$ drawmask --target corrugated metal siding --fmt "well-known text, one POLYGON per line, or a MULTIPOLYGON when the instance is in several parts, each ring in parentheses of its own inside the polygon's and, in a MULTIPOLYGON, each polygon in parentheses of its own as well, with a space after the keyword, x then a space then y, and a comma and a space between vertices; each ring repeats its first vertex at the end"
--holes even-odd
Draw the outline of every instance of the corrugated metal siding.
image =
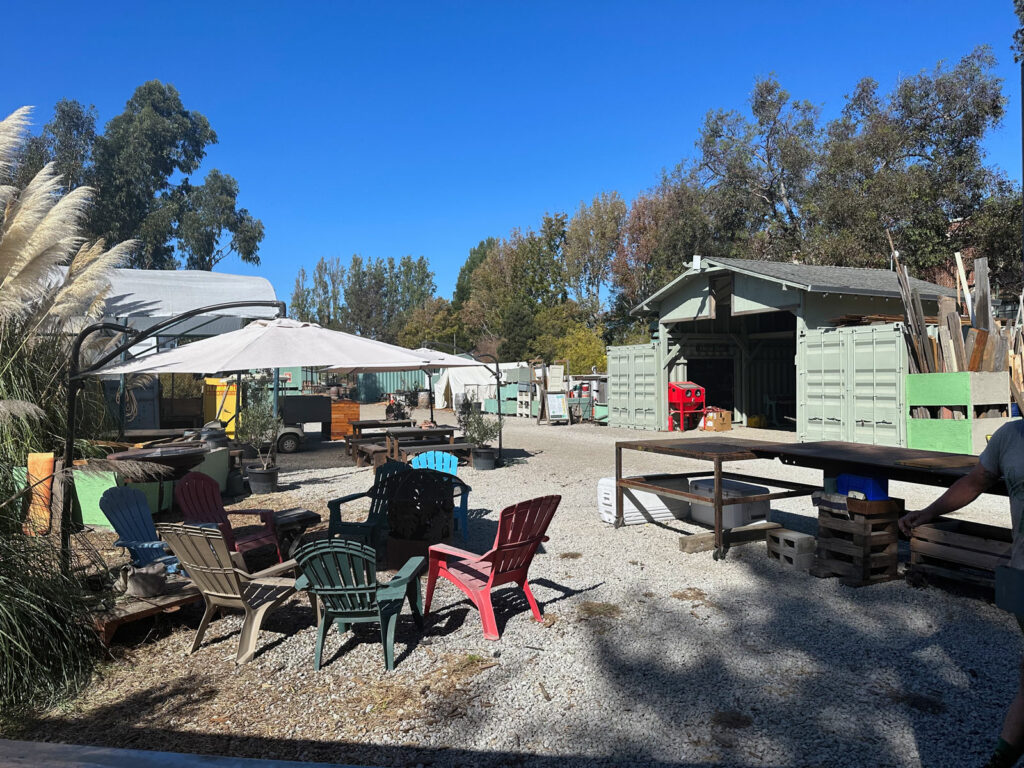
POLYGON ((659 357, 657 348, 650 345, 633 345, 618 347, 608 347, 609 425, 636 429, 657 430, 659 426, 657 417, 659 392, 658 387, 659 357))
POLYGON ((380 402, 386 393, 424 389, 426 385, 426 373, 419 371, 389 371, 385 372, 357 374, 357 402, 364 403, 371 403, 380 402))
POLYGON ((802 441, 837 440, 884 445, 905 445, 904 397, 905 347, 900 327, 897 323, 873 326, 813 329, 802 332, 798 338, 798 433, 802 441))

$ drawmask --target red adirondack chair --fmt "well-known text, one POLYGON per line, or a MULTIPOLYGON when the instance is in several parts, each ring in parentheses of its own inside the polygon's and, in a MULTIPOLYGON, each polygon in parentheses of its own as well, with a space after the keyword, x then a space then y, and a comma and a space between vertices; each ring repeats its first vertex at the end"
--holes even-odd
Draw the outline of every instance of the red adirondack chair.
POLYGON ((557 494, 521 502, 505 509, 500 514, 498 530, 493 548, 482 556, 443 544, 429 547, 428 579, 424 614, 429 613, 435 583, 439 575, 450 581, 470 598, 480 612, 485 638, 492 640, 500 639, 491 599, 492 588, 508 583, 516 583, 523 589, 535 619, 541 621, 541 613, 527 582, 527 572, 537 549, 542 542, 548 541, 546 531, 561 499, 557 494))
POLYGON ((215 523, 222 533, 229 550, 241 553, 272 544, 277 550, 278 560, 283 561, 276 529, 273 510, 225 510, 216 480, 202 473, 190 472, 175 484, 174 498, 186 524, 215 523), (258 516, 262 524, 258 530, 241 536, 235 536, 229 516, 258 516))

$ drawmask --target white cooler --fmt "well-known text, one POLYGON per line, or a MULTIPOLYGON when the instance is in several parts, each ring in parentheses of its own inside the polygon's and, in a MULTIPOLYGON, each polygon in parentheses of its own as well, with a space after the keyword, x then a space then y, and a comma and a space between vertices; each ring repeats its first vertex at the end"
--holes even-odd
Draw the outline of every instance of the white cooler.
MULTIPOLYGON (((723 506, 722 515, 723 528, 732 528, 767 519, 770 507, 768 500, 757 502, 723 506)), ((693 521, 710 526, 714 526, 714 478, 702 478, 690 481, 690 492, 707 498, 709 503, 690 502, 690 514, 693 521)), ((722 499, 765 494, 770 490, 763 486, 729 480, 722 480, 722 499)))
MULTIPOLYGON (((663 496, 650 492, 627 488, 623 490, 623 515, 626 526, 656 521, 662 522, 685 519, 689 516, 689 504, 686 500, 663 496)), ((598 487, 598 505, 601 518, 605 523, 615 523, 615 477, 607 477, 599 480, 598 487)), ((676 490, 686 492, 690 486, 687 478, 663 478, 651 482, 676 490)))

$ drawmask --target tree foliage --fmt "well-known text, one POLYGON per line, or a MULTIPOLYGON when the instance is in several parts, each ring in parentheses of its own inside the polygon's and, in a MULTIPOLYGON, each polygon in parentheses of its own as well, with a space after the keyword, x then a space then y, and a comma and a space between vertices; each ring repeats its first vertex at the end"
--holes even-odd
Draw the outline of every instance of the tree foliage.
POLYGON ((239 186, 235 178, 216 169, 210 170, 200 184, 191 178, 199 169, 208 147, 218 140, 205 115, 186 109, 176 88, 155 80, 139 85, 121 113, 109 121, 101 134, 96 131, 97 110, 66 98, 56 104, 53 117, 38 136, 30 137, 21 150, 13 180, 22 187, 46 164, 52 162, 60 176, 62 193, 87 185, 95 189, 95 201, 84 227, 87 237, 113 242, 136 238, 141 243, 126 266, 172 270, 178 266, 209 270, 233 253, 246 263, 259 264, 259 246, 264 234, 263 224, 238 202, 239 186))
POLYGON ((291 315, 299 319, 317 323, 327 328, 345 331, 393 343, 405 328, 411 313, 433 299, 435 288, 433 274, 425 257, 405 256, 397 262, 392 258, 367 260, 355 254, 347 267, 337 258, 319 260, 313 271, 311 284, 307 284, 308 276, 304 269, 300 269, 292 295, 291 315))

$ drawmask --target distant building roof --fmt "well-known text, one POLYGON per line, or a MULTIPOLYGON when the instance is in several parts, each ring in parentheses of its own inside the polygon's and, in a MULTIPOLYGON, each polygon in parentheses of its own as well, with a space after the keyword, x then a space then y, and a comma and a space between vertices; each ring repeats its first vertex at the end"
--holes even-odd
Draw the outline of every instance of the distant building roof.
MULTIPOLYGON (((641 314, 650 311, 651 307, 682 282, 695 275, 718 268, 755 276, 814 293, 830 293, 900 298, 898 277, 893 270, 798 264, 793 263, 727 258, 702 258, 698 269, 688 269, 635 308, 632 313, 641 314)), ((935 299, 941 296, 956 296, 956 291, 914 278, 910 278, 910 289, 917 288, 924 299, 935 299)))
MULTIPOLYGON (((245 300, 262 301, 277 301, 273 285, 265 278, 194 270, 152 270, 118 269, 113 273, 105 310, 106 318, 129 322, 133 327, 143 328, 181 313, 209 305, 245 300)), ((276 309, 268 307, 241 307, 189 320, 170 330, 168 335, 181 334, 209 336, 240 328, 249 319, 276 317, 276 309)))

